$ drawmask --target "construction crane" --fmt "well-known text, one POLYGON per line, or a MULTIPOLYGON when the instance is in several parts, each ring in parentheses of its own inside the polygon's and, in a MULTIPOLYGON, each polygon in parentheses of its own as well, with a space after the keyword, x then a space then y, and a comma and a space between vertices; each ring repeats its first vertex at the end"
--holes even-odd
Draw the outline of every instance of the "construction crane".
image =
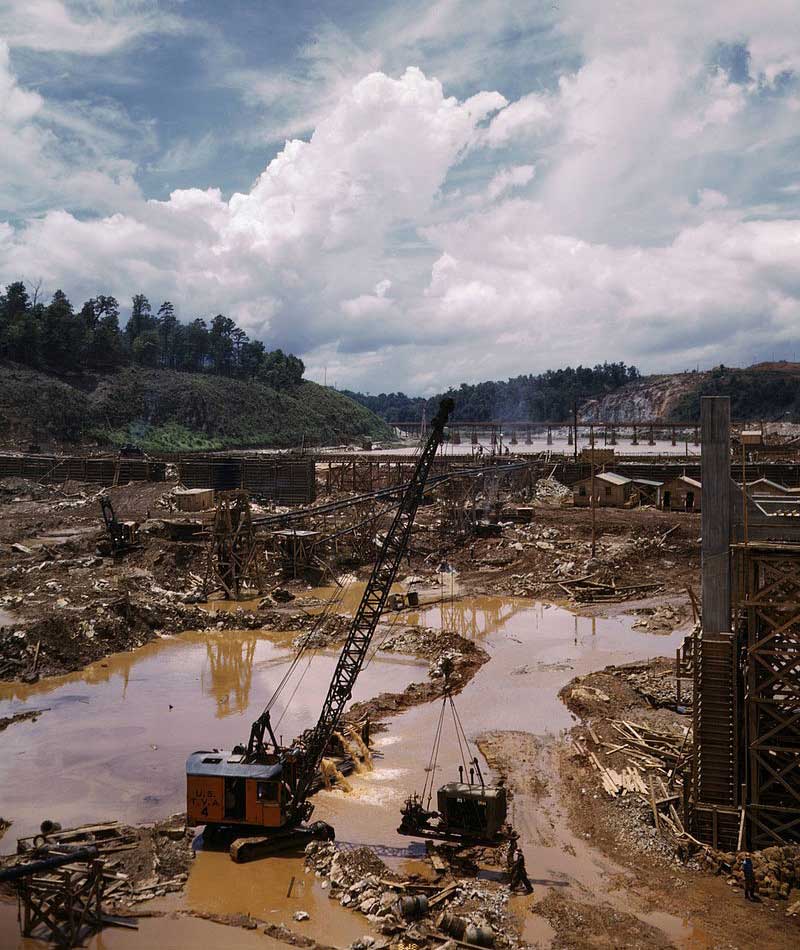
POLYGON ((276 738, 271 724, 269 704, 252 726, 247 746, 237 746, 230 752, 216 750, 195 752, 187 759, 187 823, 193 825, 246 827, 258 833, 255 837, 239 838, 230 846, 233 860, 244 861, 270 852, 273 848, 313 837, 332 838, 334 829, 322 822, 307 825, 314 808, 308 800, 324 754, 338 726, 352 693, 408 543, 433 459, 445 436, 445 428, 454 403, 445 397, 430 425, 429 436, 418 458, 415 470, 403 493, 391 525, 383 539, 380 550, 358 608, 351 623, 316 726, 299 737, 290 747, 283 747, 276 738))
POLYGON ((107 552, 116 557, 120 557, 139 546, 138 535, 138 523, 133 521, 119 521, 115 513, 111 499, 108 495, 101 495, 100 500, 101 509, 107 535, 106 542, 103 546, 107 552))

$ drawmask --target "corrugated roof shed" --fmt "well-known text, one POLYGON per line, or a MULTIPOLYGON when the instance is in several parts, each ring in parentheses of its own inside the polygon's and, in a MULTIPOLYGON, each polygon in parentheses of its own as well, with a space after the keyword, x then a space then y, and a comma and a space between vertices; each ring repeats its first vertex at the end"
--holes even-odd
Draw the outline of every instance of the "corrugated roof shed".
POLYGON ((618 485, 625 485, 631 483, 633 479, 611 472, 602 472, 595 475, 595 479, 618 485))

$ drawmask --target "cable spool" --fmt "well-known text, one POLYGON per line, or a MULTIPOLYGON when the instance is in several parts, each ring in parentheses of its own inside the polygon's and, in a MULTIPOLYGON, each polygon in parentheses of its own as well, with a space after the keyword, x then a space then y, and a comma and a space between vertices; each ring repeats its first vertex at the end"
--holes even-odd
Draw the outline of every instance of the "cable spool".
POLYGON ((459 940, 463 939, 469 922, 464 918, 456 915, 446 910, 441 916, 438 922, 438 926, 441 931, 459 940))
POLYGON ((464 934, 464 942, 487 948, 493 947, 494 943, 494 936, 491 928, 469 924, 466 928, 464 934))

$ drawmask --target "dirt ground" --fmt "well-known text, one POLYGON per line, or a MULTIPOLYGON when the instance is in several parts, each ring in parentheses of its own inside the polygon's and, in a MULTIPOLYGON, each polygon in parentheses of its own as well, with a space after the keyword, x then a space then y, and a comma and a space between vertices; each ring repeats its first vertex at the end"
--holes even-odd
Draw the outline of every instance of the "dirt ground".
MULTIPOLYGON (((532 906, 531 912, 546 918, 555 931, 554 947, 674 947, 675 942, 665 939, 664 929, 648 922, 651 915, 669 914, 691 923, 688 946, 705 948, 796 947, 800 942, 800 919, 786 917, 787 909, 800 896, 797 892, 786 901, 745 902, 740 887, 732 888, 726 876, 703 872, 685 847, 663 829, 656 831, 649 806, 634 798, 611 798, 603 792, 598 773, 567 739, 547 748, 524 734, 502 733, 485 736, 480 748, 494 769, 503 776, 518 802, 537 812, 524 844, 532 849, 565 833, 560 823, 566 822, 568 840, 561 841, 565 850, 574 849, 578 841, 590 842, 609 861, 598 881, 584 880, 568 892, 554 890, 532 906)), ((582 721, 571 734, 590 743, 589 725, 598 740, 614 737, 607 723, 618 716, 659 730, 681 732, 691 717, 653 704, 646 690, 640 692, 628 677, 646 681, 640 664, 598 672, 572 681, 560 694, 582 721)), ((669 661, 657 660, 647 666, 659 677, 670 668, 669 661)))

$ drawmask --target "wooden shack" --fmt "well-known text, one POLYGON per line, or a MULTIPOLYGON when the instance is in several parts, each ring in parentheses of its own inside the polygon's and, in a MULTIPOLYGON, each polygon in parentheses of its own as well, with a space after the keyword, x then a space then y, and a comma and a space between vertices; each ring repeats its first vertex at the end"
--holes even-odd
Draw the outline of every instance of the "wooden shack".
POLYGON ((785 486, 779 483, 773 481, 765 477, 762 477, 747 483, 747 491, 749 496, 761 496, 765 495, 772 496, 785 496, 789 493, 789 489, 785 486))
POLYGON ((656 507, 661 507, 662 501, 663 481, 643 478, 634 478, 635 487, 639 495, 639 505, 652 505, 656 507))
POLYGON ((701 508, 701 483, 697 480, 685 475, 681 475, 670 480, 665 483, 662 490, 662 509, 666 511, 692 511, 699 512, 701 508))
MULTIPOLYGON (((601 472, 595 474, 594 479, 595 507, 623 507, 629 503, 635 487, 632 479, 612 472, 601 472)), ((573 505, 583 507, 588 507, 592 504, 591 500, 592 480, 590 476, 580 480, 573 485, 573 505)))

